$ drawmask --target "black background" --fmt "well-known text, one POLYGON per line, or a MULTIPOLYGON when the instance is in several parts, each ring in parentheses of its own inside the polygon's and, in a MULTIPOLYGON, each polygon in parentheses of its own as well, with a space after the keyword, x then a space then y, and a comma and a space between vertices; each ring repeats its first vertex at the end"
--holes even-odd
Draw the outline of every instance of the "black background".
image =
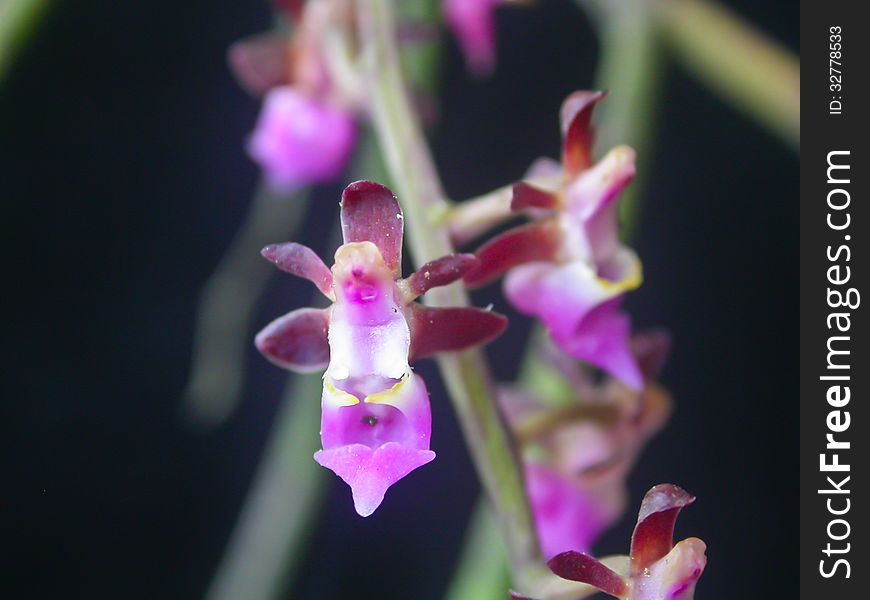
MULTIPOLYGON (((187 375, 196 294, 240 224, 258 174, 240 148, 259 107, 239 90, 225 67, 224 52, 230 41, 266 28, 270 18, 265 2, 161 2, 59 2, 0 90, 0 193, 3 199, 4 337, 0 519, 0 596, 20 598, 195 598, 201 596, 233 525, 277 407, 284 376, 252 353, 244 405, 226 426, 208 435, 188 429, 179 418, 179 396, 187 375)), ((796 154, 693 81, 680 67, 668 69, 656 146, 646 157, 650 173, 636 247, 645 264, 645 285, 627 300, 637 326, 664 325, 674 333, 675 350, 663 377, 678 401, 671 424, 652 442, 630 479, 633 510, 599 545, 600 553, 625 552, 639 498, 653 483, 676 482, 699 497, 678 522, 678 537, 697 536, 708 542, 709 565, 698 590, 698 598, 789 598, 797 596, 798 163, 796 154)), ((518 178, 535 156, 558 153, 557 108, 567 92, 591 85, 597 50, 589 24, 569 1, 544 0, 531 9, 499 11, 499 67, 493 79, 480 85, 466 77, 458 53, 448 37, 443 83, 442 124, 433 136, 434 151, 451 196, 464 198, 518 178)), ((435 462, 391 490, 383 507, 367 521, 355 516, 344 484, 335 481, 293 599, 438 598, 447 584, 478 487, 455 422, 431 364, 421 366, 433 396, 435 462)), ((745 1, 728 3, 781 41, 797 49, 797 3, 745 1)), ((319 189, 315 214, 302 240, 323 250, 341 184, 319 189)), ((283 277, 263 303, 256 324, 307 301, 310 289, 283 277)), ((525 328, 520 326, 492 347, 502 375, 511 376, 525 328)), ((492 289, 478 299, 508 309, 492 289)))

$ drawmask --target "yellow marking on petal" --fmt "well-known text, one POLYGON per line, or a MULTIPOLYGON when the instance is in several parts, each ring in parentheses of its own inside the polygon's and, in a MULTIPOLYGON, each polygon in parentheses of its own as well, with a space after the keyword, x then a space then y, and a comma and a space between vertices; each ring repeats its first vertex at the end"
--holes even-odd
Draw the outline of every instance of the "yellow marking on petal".
POLYGON ((326 397, 326 401, 330 404, 339 407, 353 406, 360 403, 358 398, 353 395, 335 387, 328 379, 324 378, 324 393, 326 397))
POLYGON ((410 370, 408 370, 397 383, 393 385, 390 389, 370 395, 365 398, 365 403, 376 404, 386 404, 398 407, 397 404, 401 403, 402 398, 402 394, 410 379, 410 370))
POLYGON ((597 277, 597 281, 602 288, 615 295, 636 289, 641 285, 643 279, 641 262, 633 252, 630 255, 630 266, 628 274, 624 277, 615 281, 597 277))

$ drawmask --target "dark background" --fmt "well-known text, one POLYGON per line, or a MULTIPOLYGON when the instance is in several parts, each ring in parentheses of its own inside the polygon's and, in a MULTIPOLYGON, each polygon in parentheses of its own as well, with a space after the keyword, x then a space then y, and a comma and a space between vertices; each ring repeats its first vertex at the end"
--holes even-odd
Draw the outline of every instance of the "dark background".
MULTIPOLYGON (((268 27, 266 2, 59 2, 0 89, 0 193, 3 199, 4 335, 0 517, 0 598, 197 598, 202 594, 228 537, 278 406, 284 376, 252 353, 243 407, 227 425, 212 433, 194 432, 179 419, 179 396, 187 376, 196 295, 239 226, 258 175, 240 147, 256 116, 258 104, 238 89, 225 67, 224 50, 233 40, 268 27)), ((653 440, 630 479, 633 508, 599 546, 600 553, 625 552, 639 498, 655 482, 676 482, 699 497, 678 523, 678 537, 698 536, 707 542, 709 563, 697 596, 710 599, 796 598, 797 524, 798 187, 796 154, 693 81, 680 67, 668 71, 656 146, 643 160, 651 164, 636 248, 645 263, 645 284, 627 300, 637 326, 664 325, 674 333, 675 350, 663 377, 678 401, 671 424, 653 440)), ((536 156, 558 152, 556 111, 567 92, 591 85, 597 49, 588 23, 569 1, 548 0, 531 9, 499 11, 499 67, 493 79, 479 84, 466 77, 456 48, 446 36, 441 127, 433 135, 434 150, 451 196, 463 198, 516 179, 536 156)), ((424 365, 436 422, 432 445, 440 458, 392 490, 383 507, 367 521, 354 515, 346 488, 336 479, 293 599, 439 598, 448 582, 478 485, 448 404, 431 365, 424 365)), ((728 3, 781 41, 797 49, 797 2, 744 0, 728 3)), ((262 304, 256 325, 308 300, 309 289, 282 278, 262 304)), ((341 184, 319 189, 316 213, 302 240, 322 249, 341 184)), ((523 327, 491 347, 504 375, 513 375, 523 327)), ((480 298, 508 310, 492 291, 480 298)))

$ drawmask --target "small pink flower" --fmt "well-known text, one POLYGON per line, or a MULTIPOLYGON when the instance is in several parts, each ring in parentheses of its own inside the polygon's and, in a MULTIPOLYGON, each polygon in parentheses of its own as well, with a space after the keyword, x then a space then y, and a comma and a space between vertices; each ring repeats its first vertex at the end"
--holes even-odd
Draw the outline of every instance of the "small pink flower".
POLYGON ((664 332, 637 334, 632 341, 632 350, 643 371, 645 386, 641 392, 633 391, 614 378, 595 385, 576 363, 552 348, 551 362, 578 394, 570 404, 542 401, 532 394, 512 389, 503 390, 499 399, 522 446, 525 466, 526 486, 542 551, 546 559, 569 550, 589 551, 599 536, 622 516, 627 500, 626 479, 647 440, 663 426, 670 412, 670 395, 654 381, 669 349, 669 338, 664 332))
POLYGON ((528 181, 514 184, 512 210, 527 212, 534 219, 532 223, 509 231, 491 240, 476 252, 482 264, 464 278, 469 286, 479 286, 505 274, 505 294, 518 311, 540 318, 557 344, 569 355, 594 365, 615 376, 634 389, 640 389, 643 383, 641 374, 628 348, 630 321, 619 309, 623 294, 639 286, 641 281, 641 265, 634 252, 619 243, 617 200, 634 175, 634 151, 624 145, 614 148, 597 164, 591 158, 593 137, 590 122, 594 107, 605 95, 600 92, 577 92, 568 97, 562 106, 563 153, 561 166, 549 160, 539 160, 529 172, 528 181))
POLYGON ((494 67, 496 56, 496 43, 494 10, 507 0, 444 0, 443 8, 445 21, 452 30, 465 56, 469 69, 479 75, 485 75, 490 73, 494 67))
POLYGON ((356 126, 352 115, 342 108, 318 101, 289 86, 283 86, 270 90, 267 94, 255 129, 248 141, 247 149, 251 157, 260 165, 267 180, 272 187, 279 190, 290 190, 301 186, 331 181, 341 174, 354 147, 356 138, 356 126))
POLYGON ((397 201, 386 187, 362 180, 348 186, 342 195, 341 214, 344 244, 336 250, 334 267, 328 268, 310 248, 292 243, 267 246, 262 254, 285 272, 309 279, 333 304, 327 309, 302 308, 289 313, 266 326, 255 338, 259 352, 278 366, 297 371, 325 370, 322 400, 321 439, 323 449, 314 455, 317 462, 333 471, 351 487, 356 511, 366 517, 380 505, 388 488, 411 471, 435 459, 430 447, 431 417, 425 382, 412 372, 408 362, 444 351, 458 350, 493 340, 505 329, 507 319, 490 311, 471 308, 429 308, 413 301, 433 287, 444 286, 461 278, 477 261, 472 255, 451 255, 432 261, 404 280, 400 276, 403 217, 397 201))
MULTIPOLYGON (((589 555, 575 551, 564 552, 548 561, 548 566, 554 574, 564 579, 590 585, 611 596, 624 600, 693 600, 696 584, 706 565, 706 545, 699 538, 689 538, 674 545, 673 536, 675 521, 681 510, 696 499, 680 488, 670 484, 661 484, 650 489, 643 499, 631 543, 628 574, 619 574, 589 555)), ((529 600, 512 593, 514 600, 529 600)))

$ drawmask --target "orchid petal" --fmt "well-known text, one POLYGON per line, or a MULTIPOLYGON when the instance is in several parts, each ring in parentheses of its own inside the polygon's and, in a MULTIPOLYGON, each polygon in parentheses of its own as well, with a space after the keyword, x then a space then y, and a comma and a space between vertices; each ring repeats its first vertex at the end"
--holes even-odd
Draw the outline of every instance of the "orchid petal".
POLYGON ((557 207, 559 199, 557 195, 524 182, 519 182, 513 185, 511 207, 511 211, 520 211, 531 208, 551 209, 557 207))
POLYGON ((594 92, 582 91, 571 94, 563 103, 560 111, 563 139, 562 161, 566 176, 572 178, 592 164, 592 149, 594 134, 591 124, 591 117, 596 104, 606 96, 606 92, 594 92))
POLYGON ((481 263, 465 275, 464 280, 469 287, 480 287, 503 275, 509 270, 525 263, 550 260, 554 258, 560 247, 560 233, 557 223, 552 220, 546 219, 510 230, 494 238, 481 247, 475 254, 481 263))
POLYGON ((464 54, 469 69, 476 75, 483 76, 490 74, 494 68, 496 56, 495 21, 494 9, 505 0, 444 0, 444 19, 453 32, 464 54))
POLYGON ((591 556, 575 551, 569 551, 558 555, 549 561, 547 565, 553 573, 562 578, 591 585, 610 595, 620 598, 626 597, 627 589, 625 582, 621 576, 591 556))
POLYGON ((295 243, 285 243, 281 244, 272 244, 262 249, 261 255, 283 271, 308 280, 315 284, 320 291, 329 298, 334 298, 332 287, 333 278, 330 270, 315 252, 306 246, 295 243))
POLYGON ((673 547, 673 534, 675 522, 681 509, 693 503, 695 498, 677 486, 669 484, 660 484, 650 489, 643 498, 631 543, 631 576, 640 574, 653 563, 666 555, 673 547))
POLYGON ((499 336, 507 327, 507 319, 502 315, 483 309, 467 307, 432 308, 417 304, 412 304, 409 322, 411 329, 411 337, 410 362, 427 357, 439 352, 461 350, 474 346, 488 343, 499 336))
POLYGON ((255 344, 259 351, 271 362, 279 367, 299 372, 309 372, 324 369, 329 362, 330 350, 327 340, 327 331, 329 324, 328 310, 309 308, 302 308, 291 312, 269 323, 255 338, 255 344))
POLYGON ((270 33, 253 36, 233 43, 228 50, 227 58, 231 71, 242 87, 252 95, 261 96, 272 88, 289 84, 291 79, 290 49, 288 39, 284 36, 270 33))
POLYGON ((640 575, 635 577, 629 600, 693 600, 696 585, 706 566, 706 545, 699 538, 689 538, 676 544, 666 556, 654 563, 640 575))
POLYGON ((646 381, 653 381, 661 371, 666 361, 672 345, 671 335, 665 329, 656 329, 634 334, 629 345, 643 376, 646 381))
POLYGON ((389 442, 374 449, 362 444, 356 444, 318 451, 313 457, 319 464, 331 470, 340 477, 351 487, 355 508, 358 514, 364 517, 371 515, 382 502, 388 488, 414 470, 432 461, 436 457, 433 451, 406 448, 395 442, 389 442))
POLYGON ((397 200, 389 189, 379 184, 369 181, 357 181, 347 186, 342 194, 341 207, 341 222, 345 243, 369 241, 377 246, 386 265, 397 275, 401 265, 401 252, 403 236, 403 216, 397 200))
POLYGON ((408 291, 407 301, 412 300, 424 294, 431 288, 445 286, 459 279, 478 264, 478 260, 473 254, 451 254, 429 262, 424 265, 404 281, 408 291))

